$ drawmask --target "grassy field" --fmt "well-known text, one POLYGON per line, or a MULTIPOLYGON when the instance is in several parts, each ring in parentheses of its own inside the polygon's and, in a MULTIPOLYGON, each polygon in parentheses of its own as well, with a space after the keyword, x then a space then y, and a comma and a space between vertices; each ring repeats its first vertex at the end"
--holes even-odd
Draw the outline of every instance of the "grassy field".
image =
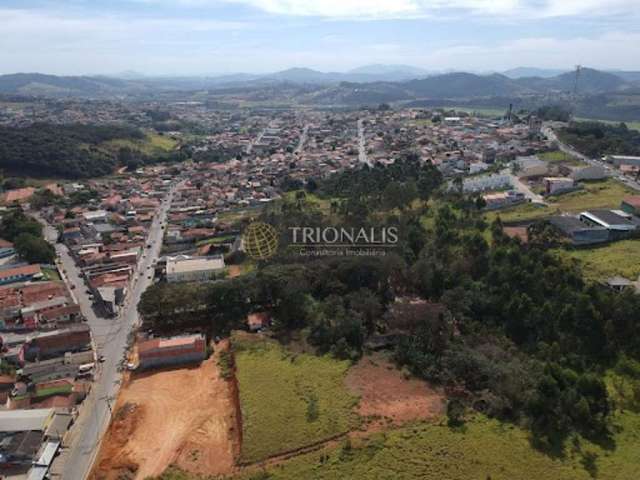
POLYGON ((450 106, 445 107, 440 107, 446 110, 454 110, 471 114, 475 116, 482 117, 500 117, 505 115, 507 109, 494 108, 488 107, 450 106))
POLYGON ((214 245, 218 245, 224 243, 233 241, 236 237, 233 235, 226 235, 224 236, 223 236, 212 238, 207 239, 196 242, 196 246, 199 247, 205 245, 211 244, 214 245))
MULTIPOLYGON (((640 456, 637 449, 640 438, 640 415, 628 412, 614 416, 615 448, 608 450, 579 438, 568 442, 563 457, 553 458, 532 448, 527 433, 522 429, 478 416, 456 432, 443 424, 420 424, 344 443, 339 447, 299 456, 283 464, 271 467, 265 472, 252 472, 237 477, 246 480, 326 480, 353 479, 366 480, 389 479, 464 480, 521 480, 538 479, 561 480, 635 480, 640 469, 640 456)), ((191 480, 189 476, 174 470, 166 473, 161 480, 191 480)))
MULTIPOLYGON (((330 215, 331 211, 331 204, 333 199, 328 199, 322 198, 312 193, 305 192, 305 196, 304 199, 305 203, 320 210, 324 215, 330 215)), ((304 190, 297 190, 284 193, 284 197, 289 201, 295 202, 297 193, 301 191, 304 192, 304 190)))
POLYGON ((147 155, 160 154, 173 150, 176 146, 177 142, 168 136, 160 135, 156 133, 147 133, 145 139, 143 140, 117 139, 102 143, 101 146, 110 151, 116 151, 120 148, 125 147, 129 148, 133 150, 137 150, 147 155))
POLYGON ((622 199, 627 196, 635 194, 632 190, 614 180, 607 180, 581 183, 583 188, 577 191, 553 197, 547 208, 530 204, 523 204, 510 208, 488 212, 486 216, 487 220, 491 221, 499 215, 503 222, 511 222, 533 220, 564 212, 575 213, 588 209, 611 208, 619 208, 622 199))
POLYGON ((585 164, 574 157, 564 152, 559 150, 554 151, 545 152, 537 155, 540 159, 552 163, 562 163, 572 165, 580 165, 585 164))
POLYGON ((583 273, 588 279, 595 280, 602 280, 617 275, 633 280, 637 280, 640 275, 640 240, 634 239, 615 242, 599 247, 578 249, 574 250, 556 250, 562 255, 577 259, 583 265, 583 273))
POLYGON ((259 217, 265 205, 258 205, 252 207, 236 208, 231 210, 220 212, 217 216, 219 222, 233 225, 248 219, 250 220, 259 217))
POLYGON ((485 217, 488 222, 491 222, 499 216, 503 222, 516 222, 543 218, 556 213, 556 210, 551 208, 540 205, 528 203, 524 203, 514 207, 490 211, 486 213, 485 217))
POLYGON ((242 460, 246 462, 257 461, 278 453, 302 447, 347 431, 357 425, 357 417, 353 409, 358 400, 348 393, 344 384, 344 379, 349 366, 348 362, 334 360, 330 358, 301 354, 293 354, 274 342, 260 339, 242 340, 235 338, 234 342, 243 422, 242 460))
POLYGON ((56 268, 41 268, 42 272, 45 279, 51 281, 60 282, 61 278, 56 268))
POLYGON ((366 480, 385 478, 401 479, 466 480, 503 480, 543 478, 557 480, 586 480, 593 477, 583 464, 595 458, 595 465, 591 470, 600 479, 633 480, 640 466, 640 458, 634 453, 637 446, 637 433, 640 426, 640 416, 628 414, 616 419, 628 428, 617 437, 618 446, 615 451, 609 452, 587 442, 581 442, 581 451, 568 451, 564 459, 553 459, 533 449, 530 445, 527 434, 523 430, 480 417, 466 425, 466 432, 456 432, 445 426, 423 425, 403 429, 372 437, 358 445, 354 442, 351 449, 346 445, 332 452, 323 465, 319 460, 320 454, 312 454, 297 458, 282 467, 269 470, 272 480, 356 478, 366 480))
POLYGON ((627 196, 634 194, 634 191, 614 180, 603 180, 605 181, 587 182, 582 182, 583 190, 570 193, 563 195, 557 197, 557 207, 563 211, 578 212, 586 209, 609 208, 619 208, 622 199, 627 196))
POLYGON ((625 122, 617 121, 605 120, 576 117, 575 120, 581 122, 597 122, 609 124, 617 125, 621 123, 625 123, 629 129, 637 130, 640 131, 640 121, 623 121, 625 122))

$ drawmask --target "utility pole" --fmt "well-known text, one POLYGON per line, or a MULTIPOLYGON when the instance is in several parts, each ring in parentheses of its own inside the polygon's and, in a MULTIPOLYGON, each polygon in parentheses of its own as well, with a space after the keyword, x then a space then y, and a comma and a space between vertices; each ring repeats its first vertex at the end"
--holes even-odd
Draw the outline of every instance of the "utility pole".
POLYGON ((577 109, 578 100, 578 96, 579 78, 581 73, 582 67, 579 63, 575 68, 575 77, 574 81, 573 92, 571 100, 571 107, 573 111, 570 112, 571 118, 577 109))
POLYGON ((578 64, 575 68, 575 76, 574 87, 573 92, 574 98, 577 97, 578 89, 578 84, 580 75, 582 68, 582 66, 578 64))

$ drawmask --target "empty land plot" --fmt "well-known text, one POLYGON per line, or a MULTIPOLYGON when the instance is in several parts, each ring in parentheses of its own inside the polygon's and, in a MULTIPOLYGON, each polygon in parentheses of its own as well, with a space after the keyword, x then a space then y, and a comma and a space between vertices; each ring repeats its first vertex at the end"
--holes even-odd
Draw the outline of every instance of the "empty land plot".
POLYGON ((586 277, 593 280, 601 280, 617 275, 622 276, 631 280, 637 280, 640 275, 640 240, 636 239, 630 239, 612 243, 599 247, 570 250, 559 250, 560 254, 565 255, 578 260, 581 264, 586 277))
POLYGON ((565 212, 576 213, 590 209, 613 208, 619 208, 622 199, 627 196, 635 194, 632 190, 615 180, 610 179, 603 181, 581 182, 582 189, 577 191, 548 198, 550 204, 546 207, 535 204, 528 203, 505 209, 492 211, 486 214, 487 221, 491 221, 499 215, 503 222, 521 222, 540 219, 565 212))
MULTIPOLYGON (((640 458, 637 454, 637 436, 640 429, 640 414, 627 413, 615 415, 613 420, 615 431, 613 450, 606 450, 583 439, 577 445, 567 442, 564 456, 554 458, 532 448, 528 432, 523 429, 478 415, 457 432, 443 423, 437 425, 422 423, 387 432, 380 432, 366 438, 356 438, 337 447, 331 446, 319 451, 301 455, 285 463, 267 468, 268 480, 326 480, 347 479, 370 480, 384 479, 505 480, 551 479, 556 480, 635 480, 640 469, 640 458), (593 465, 588 471, 584 465, 593 465), (625 427, 621 432, 617 426, 625 427)), ((242 479, 259 478, 254 471, 236 477, 242 479)))
POLYGON ((176 141, 170 137, 153 133, 147 133, 144 139, 120 139, 110 140, 102 143, 100 146, 110 151, 117 151, 121 148, 128 148, 149 155, 166 153, 174 150, 177 145, 176 141))
POLYGON ((506 223, 540 219, 552 215, 556 213, 556 209, 547 207, 539 204, 525 203, 513 207, 487 212, 485 218, 490 222, 500 217, 501 221, 506 223))
POLYGON ((570 155, 565 152, 558 150, 538 154, 538 157, 542 160, 552 163, 560 163, 572 165, 586 165, 585 163, 570 155))
POLYGON ((425 381, 413 378, 408 379, 383 356, 378 354, 362 358, 359 363, 349 370, 346 380, 348 388, 360 397, 358 412, 361 416, 372 421, 367 430, 373 430, 392 425, 398 426, 411 421, 440 417, 444 412, 445 398, 442 392, 429 386, 425 381))
POLYGON ((243 428, 241 461, 248 463, 259 461, 278 454, 301 448, 346 432, 356 426, 358 422, 354 409, 357 399, 347 391, 344 382, 349 366, 349 362, 303 354, 294 354, 272 341, 256 338, 243 338, 235 337, 234 342, 243 428))
POLYGON ((618 181, 609 179, 603 181, 585 182, 581 183, 583 189, 578 191, 569 193, 555 197, 556 201, 555 205, 562 211, 577 212, 588 209, 609 208, 619 208, 621 202, 624 197, 634 194, 634 191, 625 186, 618 181))
POLYGON ((239 449, 239 429, 236 416, 237 408, 232 389, 232 383, 221 379, 214 356, 199 366, 145 373, 133 378, 121 391, 115 410, 114 418, 103 441, 91 478, 97 480, 141 479, 160 474, 171 464, 196 474, 226 474, 232 472, 239 449))

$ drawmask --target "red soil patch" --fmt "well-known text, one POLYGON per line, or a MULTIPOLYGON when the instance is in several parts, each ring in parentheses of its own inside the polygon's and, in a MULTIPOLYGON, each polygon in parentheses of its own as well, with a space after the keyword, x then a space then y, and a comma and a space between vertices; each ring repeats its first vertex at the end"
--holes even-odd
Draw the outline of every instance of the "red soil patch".
POLYGON ((231 278, 237 277, 241 275, 242 274, 242 270, 241 266, 237 265, 229 265, 228 268, 228 277, 231 278))
POLYGON ((414 378, 406 379, 402 372, 397 369, 381 355, 366 356, 356 365, 349 370, 346 381, 347 387, 360 397, 358 413, 370 421, 367 430, 377 430, 384 427, 401 425, 411 421, 435 418, 444 413, 445 399, 444 393, 440 390, 432 387, 424 381, 414 378))
MULTIPOLYGON (((196 367, 157 371, 135 375, 121 391, 117 402, 116 413, 103 442, 91 479, 98 480, 114 480, 124 478, 139 479, 159 475, 171 464, 194 474, 220 475, 232 473, 235 467, 235 460, 239 455, 241 429, 238 416, 237 394, 234 382, 222 379, 218 371, 217 354, 196 367)), ((217 352, 228 347, 228 343, 222 342, 218 345, 217 352)))

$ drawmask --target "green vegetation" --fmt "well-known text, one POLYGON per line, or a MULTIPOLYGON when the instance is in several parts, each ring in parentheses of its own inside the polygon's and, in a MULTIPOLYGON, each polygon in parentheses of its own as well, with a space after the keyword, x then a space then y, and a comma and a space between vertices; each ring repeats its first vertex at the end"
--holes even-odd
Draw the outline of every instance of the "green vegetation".
POLYGON ((624 197, 634 194, 634 191, 615 180, 610 179, 608 180, 589 182, 582 182, 582 189, 578 191, 573 192, 557 197, 557 203, 553 204, 561 211, 566 212, 579 212, 587 209, 610 208, 614 207, 619 208, 621 202, 624 197))
POLYGON ((489 117, 493 118, 498 117, 502 117, 506 114, 506 109, 487 107, 477 106, 449 106, 445 107, 441 107, 447 110, 452 110, 458 112, 463 112, 474 116, 481 117, 489 117))
POLYGON ((148 163, 169 160, 182 160, 186 157, 181 152, 169 152, 173 147, 173 141, 155 134, 146 134, 135 128, 122 125, 111 125, 107 126, 72 124, 67 125, 35 124, 27 127, 0 127, 0 167, 14 173, 39 177, 84 178, 111 174, 117 166, 135 167, 148 163))
POLYGON ((592 157, 599 157, 608 154, 635 155, 640 155, 640 132, 630 129, 623 123, 616 125, 612 125, 599 122, 572 122, 568 127, 561 129, 558 133, 560 139, 564 142, 574 146, 579 151, 592 157))
POLYGON ((504 223, 516 222, 544 218, 554 214, 554 210, 543 205, 530 203, 525 203, 513 207, 487 212, 485 218, 490 222, 499 217, 504 223))
MULTIPOLYGON (((618 294, 601 285, 586 281, 577 265, 546 250, 555 241, 544 226, 532 229, 531 241, 526 245, 505 235, 500 221, 485 222, 481 201, 441 187, 441 177, 428 165, 419 165, 409 154, 390 167, 379 166, 341 173, 318 185, 312 194, 330 203, 330 215, 325 215, 316 203, 299 194, 268 206, 260 218, 284 233, 291 226, 394 226, 400 232, 398 245, 381 257, 335 257, 315 258, 297 255, 285 246, 267 262, 258 262, 255 272, 193 289, 190 295, 187 286, 154 286, 145 292, 140 307, 145 323, 154 329, 182 330, 198 324, 220 332, 243 327, 247 313, 268 312, 273 320, 272 335, 284 341, 297 334, 321 353, 345 360, 358 359, 371 336, 398 331, 393 357, 396 363, 418 378, 467 392, 451 413, 455 423, 461 423, 461 412, 474 410, 528 428, 538 449, 554 455, 575 434, 603 444, 615 434, 612 411, 603 373, 622 353, 637 360, 640 355, 640 340, 636 334, 640 297, 632 292, 618 294), (402 295, 424 300, 410 303, 418 312, 403 315, 402 295)), ((557 204, 542 211, 618 204, 625 189, 615 182, 587 183, 585 193, 561 196, 557 204)), ((324 407, 322 394, 298 396, 297 422, 322 423, 324 407)), ((287 447, 258 435, 257 447, 271 451, 287 447)), ((264 374, 245 382, 247 395, 252 395, 264 374)), ((262 356, 253 368, 244 371, 256 372, 269 361, 262 356)), ((295 376, 297 361, 288 363, 293 370, 282 377, 295 376)), ((266 392, 258 392, 254 402, 264 402, 266 392)), ((268 428, 288 423, 281 418, 268 428)), ((282 381, 267 375, 270 385, 282 381)), ((250 422, 260 422, 261 418, 249 415, 250 422)), ((259 458, 252 449, 248 458, 259 458)))
POLYGON ((126 148, 137 151, 147 156, 158 155, 174 150, 178 142, 167 136, 154 133, 147 133, 141 138, 126 138, 109 140, 100 144, 99 147, 116 153, 122 148, 126 148))
POLYGON ((607 371, 605 379, 612 400, 616 406, 622 410, 629 410, 635 413, 640 413, 640 362, 624 355, 622 355, 615 366, 607 371))
POLYGON ((254 462, 278 453, 302 447, 347 431, 354 427, 356 419, 352 409, 356 400, 345 390, 344 379, 350 363, 327 358, 304 354, 295 354, 270 341, 256 340, 240 340, 236 338, 234 342, 243 422, 242 461, 254 462))
MULTIPOLYGON (((526 430, 477 415, 460 428, 450 428, 444 424, 419 424, 361 439, 344 440, 340 446, 298 456, 282 464, 258 471, 253 470, 236 477, 243 480, 333 480, 350 478, 365 480, 375 480, 384 478, 405 479, 472 480, 506 480, 540 478, 559 480, 634 480, 640 468, 640 458, 637 454, 637 433, 640 429, 640 415, 628 412, 616 415, 615 423, 621 430, 614 436, 615 450, 602 447, 577 436, 566 444, 564 457, 549 457, 532 448, 526 430)), ((197 480, 195 477, 175 469, 169 469, 156 480, 197 480)))
POLYGON ((578 160, 574 157, 564 152, 559 150, 555 150, 538 154, 538 157, 541 159, 551 163, 561 163, 573 165, 584 165, 584 163, 578 160))
POLYGON ((223 236, 212 238, 207 239, 196 242, 196 246, 198 247, 206 245, 218 245, 224 243, 231 242, 235 239, 235 235, 226 235, 224 236, 223 236))
POLYGON ((584 275, 589 279, 594 280, 601 280, 618 275, 635 281, 640 275, 640 240, 636 239, 615 242, 598 247, 566 250, 556 250, 561 254, 578 260, 582 266, 584 275))
MULTIPOLYGON (((610 125, 619 125, 624 121, 616 120, 617 121, 611 120, 603 120, 591 118, 574 117, 574 121, 579 122, 590 122, 588 123, 598 122, 610 125)), ((627 121, 624 122, 629 129, 633 130, 640 131, 640 121, 627 121)))
POLYGON ((549 203, 548 207, 530 203, 521 204, 516 206, 486 213, 485 217, 488 221, 492 221, 499 217, 505 223, 539 219, 566 212, 575 213, 589 209, 610 208, 618 208, 623 198, 635 193, 617 180, 609 179, 600 181, 582 182, 580 190, 553 197, 553 203, 549 203))
POLYGON ((57 270, 58 269, 50 268, 42 268, 42 272, 46 280, 58 282, 62 281, 61 280, 61 278, 57 270))
POLYGON ((534 112, 536 116, 543 120, 550 121, 561 121, 566 122, 570 120, 571 116, 570 110, 561 105, 546 105, 539 108, 534 112))
POLYGON ((234 366, 233 355, 231 352, 227 351, 220 352, 217 364, 220 370, 221 377, 226 380, 232 379, 234 366))
POLYGON ((52 245, 45 241, 42 235, 42 226, 38 221, 26 215, 21 210, 17 209, 5 214, 0 225, 0 237, 13 243, 17 253, 21 257, 26 261, 30 263, 52 263, 55 257, 55 251, 52 245))

